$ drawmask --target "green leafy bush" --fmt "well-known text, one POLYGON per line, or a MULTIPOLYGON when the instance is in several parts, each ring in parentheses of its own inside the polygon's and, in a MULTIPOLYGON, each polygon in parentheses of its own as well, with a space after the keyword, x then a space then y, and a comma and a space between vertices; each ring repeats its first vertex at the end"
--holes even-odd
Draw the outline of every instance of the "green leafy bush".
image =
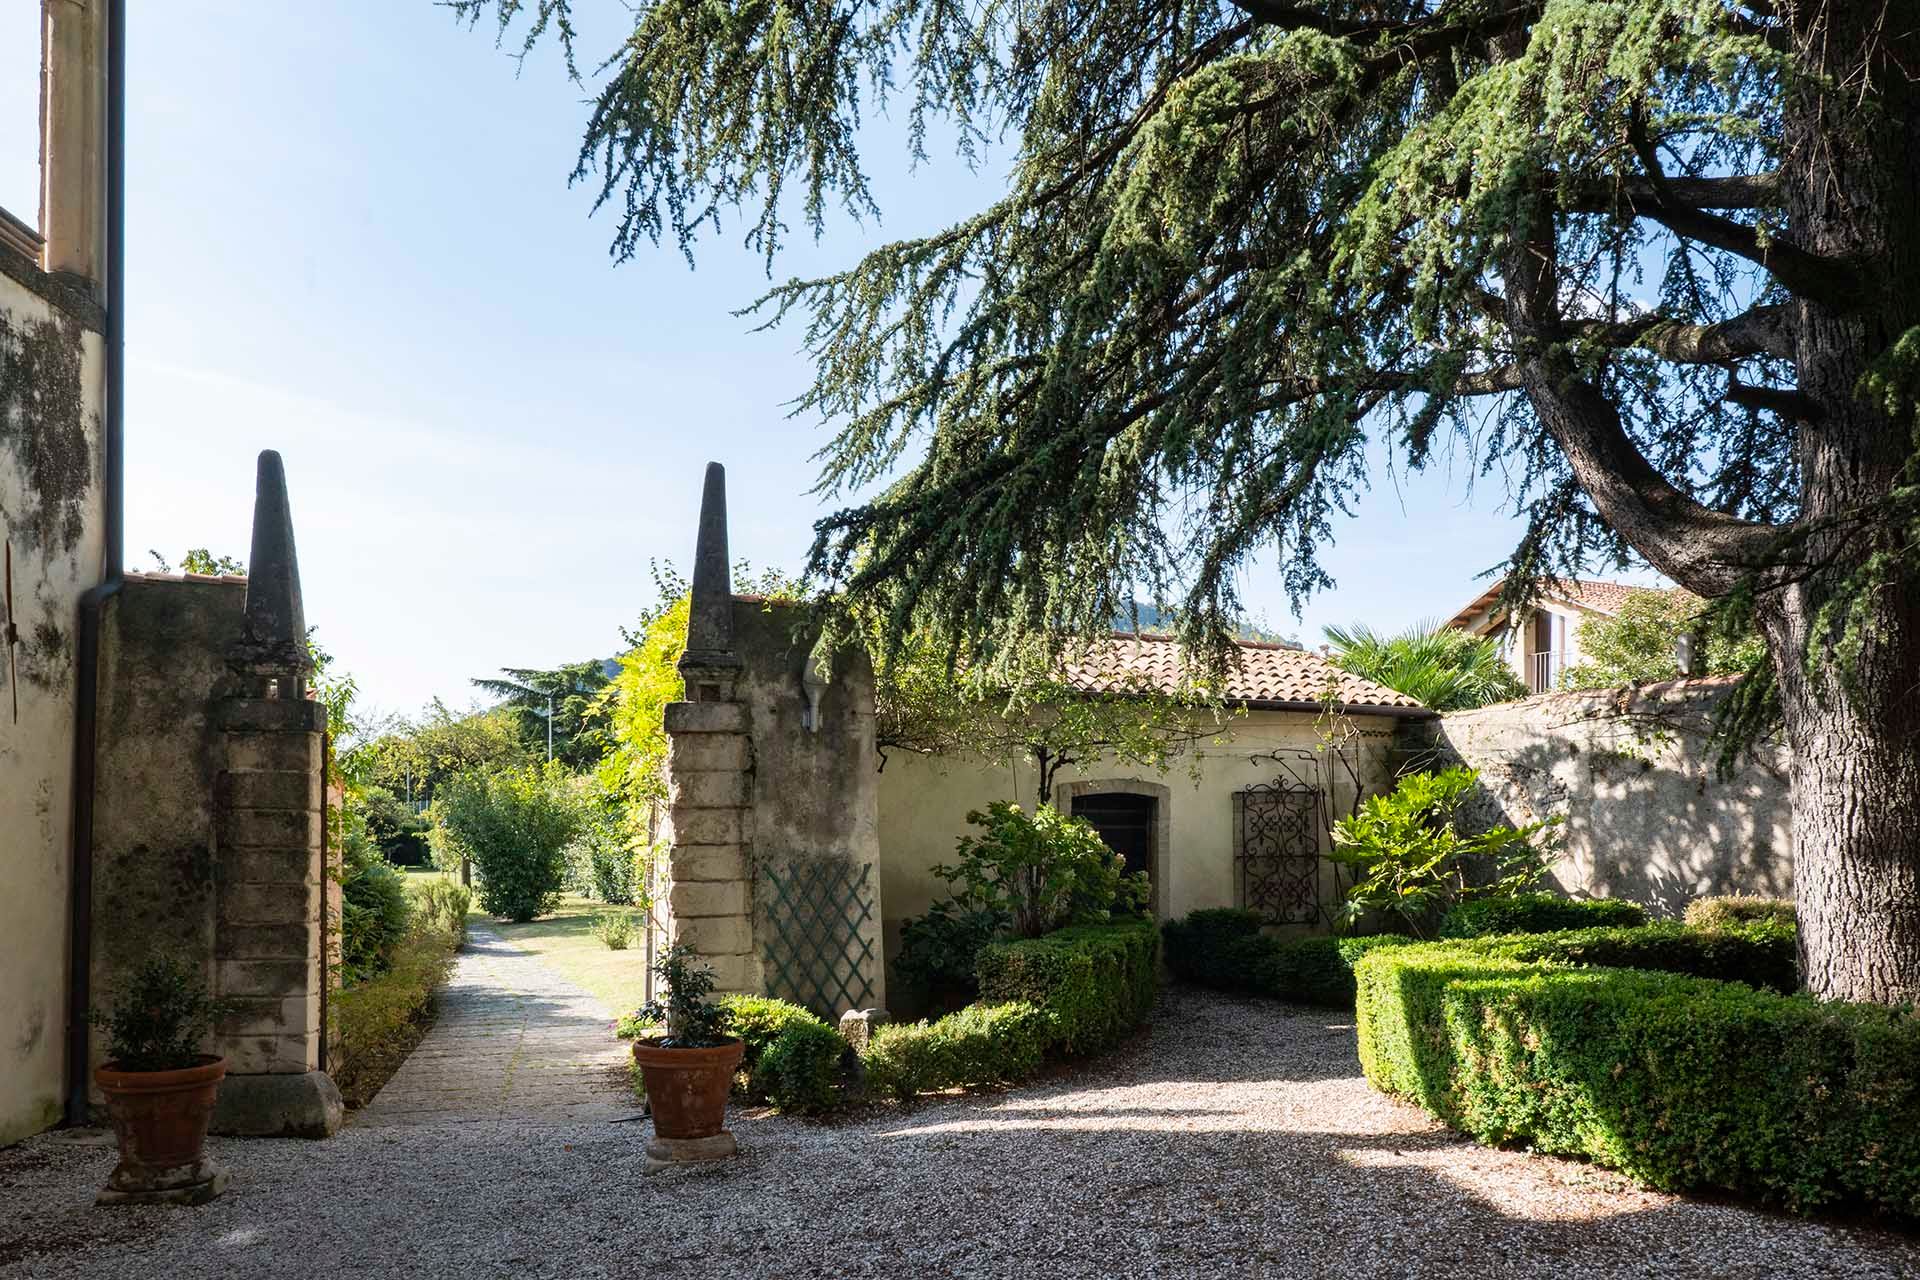
POLYGON ((1027 1001, 977 1003, 932 1022, 882 1025, 874 1033, 863 1059, 869 1093, 908 1101, 918 1094, 960 1087, 979 1087, 1017 1082, 1034 1074, 1041 1066, 1054 1034, 1054 1020, 1046 1011, 1027 1001))
POLYGON ((1687 925, 1707 929, 1721 929, 1759 923, 1764 923, 1797 928, 1797 913, 1793 900, 1744 895, 1722 895, 1696 898, 1686 906, 1684 918, 1687 925))
POLYGON ((1573 929, 1638 926, 1646 922, 1645 910, 1637 904, 1617 899, 1574 900, 1551 893, 1541 892, 1502 897, 1473 899, 1455 904, 1442 918, 1437 934, 1442 938, 1463 938, 1502 934, 1531 934, 1573 929))
POLYGON ((905 920, 900 930, 900 948, 893 965, 898 978, 924 998, 940 999, 956 993, 970 999, 978 994, 975 969, 980 949, 1007 932, 1010 920, 1003 912, 988 908, 970 908, 956 900, 936 903, 926 915, 905 920))
POLYGON ((808 1020, 791 1020, 760 1056, 752 1076, 753 1087, 783 1113, 816 1114, 834 1110, 842 1104, 842 1062, 848 1051, 847 1043, 832 1026, 810 1015, 808 1020))
POLYGON ((1182 979, 1218 989, 1251 992, 1289 1001, 1338 1008, 1352 1008, 1355 988, 1352 969, 1361 956, 1378 947, 1406 945, 1415 940, 1397 934, 1356 937, 1321 936, 1284 940, 1260 932, 1261 923, 1257 913, 1230 909, 1200 909, 1180 921, 1170 921, 1163 927, 1169 968, 1182 979))
POLYGON ((1673 921, 1634 927, 1596 929, 1474 939, 1460 944, 1485 954, 1523 961, 1546 961, 1559 964, 1660 970, 1725 981, 1736 981, 1789 994, 1799 986, 1796 930, 1776 924, 1753 924, 1722 930, 1700 930, 1673 921))
POLYGON ((459 911, 457 928, 443 927, 435 912, 416 912, 415 922, 396 949, 386 972, 334 993, 327 1005, 339 1051, 330 1070, 347 1104, 358 1107, 369 1101, 424 1035, 430 1023, 435 993, 446 982, 464 934, 465 909, 459 911))
POLYGON ((1725 1189, 1806 1210, 1844 1201, 1912 1215, 1920 1211, 1920 1026, 1906 1010, 1815 1001, 1692 976, 1621 968, 1565 968, 1495 955, 1473 944, 1405 947, 1370 956, 1359 966, 1358 1040, 1363 1070, 1376 1087, 1420 1104, 1443 1121, 1488 1143, 1526 1143, 1538 1150, 1587 1157, 1662 1189, 1725 1189))
MULTIPOLYGON (((803 1006, 782 999, 761 996, 729 995, 719 1001, 727 1014, 729 1032, 742 1040, 744 1045, 741 1069, 751 1075, 765 1050, 790 1027, 799 1024, 811 1024, 832 1029, 824 1020, 803 1006)), ((749 1092, 760 1095, 750 1086, 749 1092)))
POLYGON ((1393 793, 1365 798, 1357 812, 1334 823, 1332 859, 1352 867, 1356 880, 1343 907, 1350 925, 1372 910, 1397 918, 1400 926, 1416 936, 1427 937, 1436 918, 1458 902, 1475 897, 1511 897, 1535 888, 1552 860, 1550 838, 1558 817, 1521 828, 1497 827, 1469 835, 1457 827, 1459 812, 1477 786, 1477 773, 1458 767, 1435 773, 1413 773, 1402 778, 1393 793))
POLYGON ((958 887, 954 898, 963 911, 1003 915, 1015 937, 1034 939, 1070 924, 1102 923, 1116 916, 1139 914, 1151 889, 1144 873, 1125 874, 1124 859, 1108 848, 1090 824, 1043 803, 1031 816, 1018 805, 996 800, 983 812, 970 812, 966 819, 983 833, 959 838, 957 864, 934 866, 933 872, 958 887))
POLYGON ((383 857, 396 866, 413 867, 429 865, 431 855, 427 834, 431 826, 431 821, 385 787, 369 785, 359 794, 358 803, 363 813, 367 834, 380 849, 383 857))
POLYGON ((422 916, 434 928, 456 935, 457 945, 464 945, 467 937, 467 917, 472 907, 472 894, 469 888, 447 878, 433 878, 416 891, 416 914, 422 916))
POLYGON ((625 912, 596 912, 590 923, 590 931, 610 950, 625 950, 630 946, 635 930, 635 921, 633 916, 625 912))
POLYGON ((171 1071, 195 1066, 203 1054, 201 1046, 229 1004, 212 996, 199 968, 173 956, 151 956, 133 968, 116 983, 108 1006, 89 1011, 89 1021, 105 1030, 108 1038, 107 1061, 116 1069, 133 1072, 171 1071))
POLYGON ((976 974, 984 1003, 1028 1002, 1042 1009, 1052 1022, 1051 1044, 1069 1053, 1084 1054, 1108 1047, 1127 1035, 1149 1015, 1157 995, 1160 960, 1160 932, 1151 920, 1135 919, 1103 925, 1077 925, 1037 938, 991 944, 979 952, 976 974))
POLYGON ((413 907, 404 876, 380 858, 377 851, 369 847, 363 858, 355 858, 351 846, 343 858, 341 922, 341 962, 343 983, 350 986, 386 971, 410 926, 413 907))
POLYGON ((569 778, 558 766, 466 773, 452 780, 435 803, 435 814, 454 847, 471 860, 481 876, 480 899, 484 911, 522 923, 555 909, 566 880, 568 847, 580 828, 583 815, 569 778))

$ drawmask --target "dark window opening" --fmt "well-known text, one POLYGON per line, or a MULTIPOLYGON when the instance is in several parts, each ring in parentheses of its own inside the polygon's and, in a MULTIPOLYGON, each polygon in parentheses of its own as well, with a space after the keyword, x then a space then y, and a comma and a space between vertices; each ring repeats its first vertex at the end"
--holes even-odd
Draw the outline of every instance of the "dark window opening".
POLYGON ((1128 793, 1096 793, 1077 796, 1073 803, 1073 815, 1088 820, 1108 847, 1125 859, 1127 873, 1146 872, 1153 879, 1153 837, 1157 816, 1157 799, 1153 796, 1128 793))

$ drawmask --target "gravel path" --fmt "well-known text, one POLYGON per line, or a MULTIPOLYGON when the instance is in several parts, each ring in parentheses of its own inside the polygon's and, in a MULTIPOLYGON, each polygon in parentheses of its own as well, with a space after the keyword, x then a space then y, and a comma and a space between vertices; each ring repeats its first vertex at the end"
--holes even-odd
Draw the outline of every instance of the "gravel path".
POLYGON ((470 925, 468 943, 442 996, 434 1027, 367 1107, 354 1115, 351 1123, 364 1127, 386 1127, 468 1120, 528 1118, 554 1121, 603 1121, 635 1113, 626 1047, 610 1035, 612 1016, 588 993, 484 926, 470 925))
POLYGON ((43 1136, 0 1154, 0 1277, 567 1276, 1219 1277, 1709 1277, 1844 1276, 1856 1279, 1920 1275, 1920 1241, 1867 1227, 1820 1224, 1640 1191, 1616 1176, 1577 1163, 1481 1148, 1439 1131, 1420 1113, 1373 1094, 1357 1076, 1351 1028, 1328 1015, 1180 990, 1147 1035, 1103 1061, 1008 1093, 938 1100, 829 1125, 736 1112, 744 1156, 723 1166, 643 1177, 643 1124, 515 1119, 350 1128, 328 1143, 217 1141, 235 1176, 225 1198, 198 1210, 90 1208, 112 1153, 43 1136))

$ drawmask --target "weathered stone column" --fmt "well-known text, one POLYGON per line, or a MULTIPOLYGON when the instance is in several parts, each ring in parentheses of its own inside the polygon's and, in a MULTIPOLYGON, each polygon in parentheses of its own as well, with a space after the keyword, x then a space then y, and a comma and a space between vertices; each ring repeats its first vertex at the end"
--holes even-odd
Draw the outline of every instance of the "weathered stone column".
POLYGON ((670 852, 666 887, 668 942, 688 945, 713 967, 721 990, 758 993, 761 989, 760 962, 753 934, 751 821, 753 764, 748 706, 735 697, 742 663, 734 647, 724 468, 710 462, 705 477, 691 594, 687 648, 679 664, 689 699, 666 707, 664 725, 670 736, 668 836, 670 852))
POLYGON ((324 792, 326 712, 306 695, 311 668, 284 473, 279 455, 268 450, 260 455, 243 633, 229 649, 230 681, 216 712, 225 741, 225 760, 215 788, 218 897, 215 934, 215 988, 235 1006, 218 1029, 218 1045, 231 1062, 213 1122, 216 1131, 237 1134, 324 1137, 337 1130, 343 1112, 338 1091, 321 1068, 326 957, 324 792))

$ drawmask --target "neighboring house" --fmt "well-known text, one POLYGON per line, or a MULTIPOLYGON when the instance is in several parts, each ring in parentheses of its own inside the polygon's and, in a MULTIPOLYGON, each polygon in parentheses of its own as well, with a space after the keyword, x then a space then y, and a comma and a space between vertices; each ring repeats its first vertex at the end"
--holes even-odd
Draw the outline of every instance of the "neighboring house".
MULTIPOLYGON (((1066 766, 1054 778, 1051 799, 1059 809, 1086 818, 1133 869, 1149 874, 1155 918, 1169 919, 1202 907, 1241 906, 1259 910, 1271 923, 1324 931, 1340 895, 1328 853, 1331 821, 1351 810, 1357 797, 1389 787, 1394 730, 1402 719, 1431 719, 1433 713, 1403 694, 1344 672, 1320 655, 1267 643, 1239 642, 1239 663, 1223 690, 1227 714, 1197 713, 1198 739, 1164 771, 1107 758, 1066 766)), ((891 753, 879 779, 878 820, 888 951, 897 945, 898 924, 952 893, 931 867, 953 861, 956 839, 970 831, 965 815, 997 799, 1033 806, 1040 776, 1031 761, 999 767, 963 757, 891 753)), ((1110 646, 1071 669, 1071 681, 1092 697, 1126 697, 1129 690, 1177 694, 1184 668, 1180 646, 1168 636, 1116 634, 1110 646)))
POLYGON ((1650 588, 1614 582, 1583 580, 1564 580, 1542 586, 1535 609, 1516 623, 1498 599, 1505 581, 1500 579, 1451 618, 1446 625, 1500 641, 1511 666, 1530 692, 1543 692, 1559 687, 1562 675, 1582 661, 1578 628, 1588 617, 1616 617, 1629 594, 1650 588))

